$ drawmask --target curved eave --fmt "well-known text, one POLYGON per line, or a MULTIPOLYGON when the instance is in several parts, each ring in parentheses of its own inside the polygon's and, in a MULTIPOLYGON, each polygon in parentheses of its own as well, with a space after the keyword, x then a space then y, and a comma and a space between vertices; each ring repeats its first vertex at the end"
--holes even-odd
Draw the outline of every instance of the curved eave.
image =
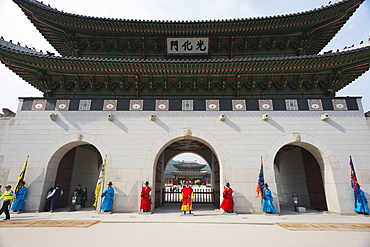
POLYGON ((224 36, 228 37, 237 36, 241 37, 254 36, 283 36, 301 33, 307 40, 307 44, 301 44, 306 47, 306 54, 316 54, 331 40, 364 0, 344 0, 333 4, 329 4, 320 8, 303 12, 277 16, 228 20, 188 21, 143 21, 119 19, 101 18, 72 14, 63 12, 45 5, 35 0, 13 0, 20 7, 30 20, 42 34, 55 48, 61 55, 66 56, 72 55, 74 50, 73 45, 70 41, 72 37, 81 35, 105 37, 146 37, 169 36, 224 36), (315 41, 311 43, 309 36, 313 36, 315 41))
POLYGON ((171 174, 177 177, 199 177, 208 175, 208 172, 206 171, 198 171, 200 172, 194 171, 172 171, 171 174))
POLYGON ((291 57, 259 58, 230 59, 222 60, 149 60, 105 59, 62 57, 50 56, 37 53, 31 53, 19 48, 15 49, 0 44, 0 61, 29 83, 38 88, 39 83, 38 76, 43 75, 49 75, 98 76, 208 76, 226 76, 230 75, 241 76, 250 76, 261 75, 272 76, 276 75, 329 74, 338 75, 339 79, 332 87, 334 91, 338 91, 368 70, 370 66, 370 44, 360 48, 337 53, 291 57))
POLYGON ((195 165, 196 164, 192 165, 186 164, 181 163, 179 164, 173 164, 174 167, 180 169, 201 169, 205 167, 207 165, 203 164, 195 165))

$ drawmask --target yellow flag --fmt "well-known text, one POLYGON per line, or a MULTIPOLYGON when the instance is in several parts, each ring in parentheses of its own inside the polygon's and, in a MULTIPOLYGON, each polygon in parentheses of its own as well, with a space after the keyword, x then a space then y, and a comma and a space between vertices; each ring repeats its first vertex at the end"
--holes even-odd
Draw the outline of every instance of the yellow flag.
POLYGON ((97 205, 102 184, 104 183, 105 175, 105 169, 107 154, 104 159, 104 160, 101 171, 100 172, 99 176, 95 190, 95 200, 93 206, 96 207, 97 205))
POLYGON ((28 162, 29 157, 28 155, 24 164, 23 168, 18 177, 18 181, 16 186, 15 188, 15 192, 18 192, 19 188, 20 190, 21 181, 24 181, 24 178, 28 162))

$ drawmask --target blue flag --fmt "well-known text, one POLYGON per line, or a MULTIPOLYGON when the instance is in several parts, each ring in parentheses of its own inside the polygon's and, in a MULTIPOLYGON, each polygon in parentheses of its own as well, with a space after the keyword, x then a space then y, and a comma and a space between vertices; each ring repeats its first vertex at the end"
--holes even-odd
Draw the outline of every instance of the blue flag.
POLYGON ((354 192, 355 202, 360 200, 360 192, 358 187, 358 183, 352 160, 352 158, 350 155, 350 161, 349 166, 350 164, 350 168, 351 176, 350 174, 351 180, 351 187, 353 188, 354 192))
POLYGON ((262 196, 263 195, 264 183, 265 185, 264 178, 263 166, 262 155, 260 158, 260 170, 259 177, 256 189, 256 193, 257 193, 256 197, 262 196))

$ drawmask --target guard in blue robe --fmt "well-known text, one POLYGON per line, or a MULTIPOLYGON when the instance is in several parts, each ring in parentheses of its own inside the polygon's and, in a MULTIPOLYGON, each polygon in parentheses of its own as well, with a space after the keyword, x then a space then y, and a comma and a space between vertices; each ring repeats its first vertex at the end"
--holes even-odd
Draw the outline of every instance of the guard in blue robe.
POLYGON ((15 193, 16 197, 13 203, 12 202, 11 210, 13 210, 15 212, 20 211, 24 208, 27 192, 27 188, 24 186, 26 182, 22 181, 20 183, 22 187, 16 192, 15 193))
POLYGON ((264 187, 263 199, 262 206, 262 211, 270 214, 276 211, 272 203, 273 201, 272 194, 268 187, 268 184, 265 184, 264 187))
POLYGON ((361 190, 359 185, 358 184, 359 190, 359 194, 355 202, 354 211, 358 213, 365 214, 369 214, 370 212, 368 205, 368 202, 366 197, 363 191, 361 190))
POLYGON ((104 212, 108 212, 112 210, 112 206, 114 197, 114 188, 112 186, 112 182, 109 182, 108 184, 108 188, 105 189, 101 196, 103 198, 104 198, 101 208, 101 210, 104 210, 104 212))

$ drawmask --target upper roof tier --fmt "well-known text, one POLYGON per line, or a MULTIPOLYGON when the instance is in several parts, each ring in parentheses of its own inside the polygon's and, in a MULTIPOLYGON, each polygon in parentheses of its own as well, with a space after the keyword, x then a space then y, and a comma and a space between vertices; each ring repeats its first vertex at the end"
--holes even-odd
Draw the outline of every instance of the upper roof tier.
MULTIPOLYGON (((152 58, 143 54, 150 44, 145 42, 146 38, 156 39, 152 42, 158 55, 161 51, 156 48, 163 46, 165 37, 209 37, 213 43, 220 42, 218 47, 225 50, 225 54, 233 54, 228 58, 242 57, 248 53, 252 53, 258 56, 278 56, 278 52, 285 51, 285 55, 302 55, 317 54, 331 40, 364 0, 347 0, 337 1, 313 10, 302 12, 277 16, 228 20, 186 21, 147 21, 90 17, 67 13, 45 5, 35 0, 14 0, 40 32, 56 49, 63 56, 94 56, 105 57, 117 53, 110 57, 126 58, 124 47, 129 47, 127 53, 133 53, 132 49, 133 43, 142 48, 138 53, 143 58, 152 58), (239 51, 233 51, 237 45, 222 46, 222 38, 243 38, 239 51), (128 41, 127 38, 141 38, 137 40, 128 41), (219 37, 221 41, 214 39, 219 37)), ((213 58, 212 54, 207 58, 213 58)))
POLYGON ((320 55, 310 55, 290 57, 275 57, 232 59, 169 60, 139 60, 62 57, 44 54, 0 40, 0 61, 30 84, 43 92, 48 92, 56 96, 95 96, 93 95, 123 97, 184 96, 230 97, 249 96, 326 96, 338 91, 366 72, 370 66, 370 42, 361 45, 345 51, 320 55))

